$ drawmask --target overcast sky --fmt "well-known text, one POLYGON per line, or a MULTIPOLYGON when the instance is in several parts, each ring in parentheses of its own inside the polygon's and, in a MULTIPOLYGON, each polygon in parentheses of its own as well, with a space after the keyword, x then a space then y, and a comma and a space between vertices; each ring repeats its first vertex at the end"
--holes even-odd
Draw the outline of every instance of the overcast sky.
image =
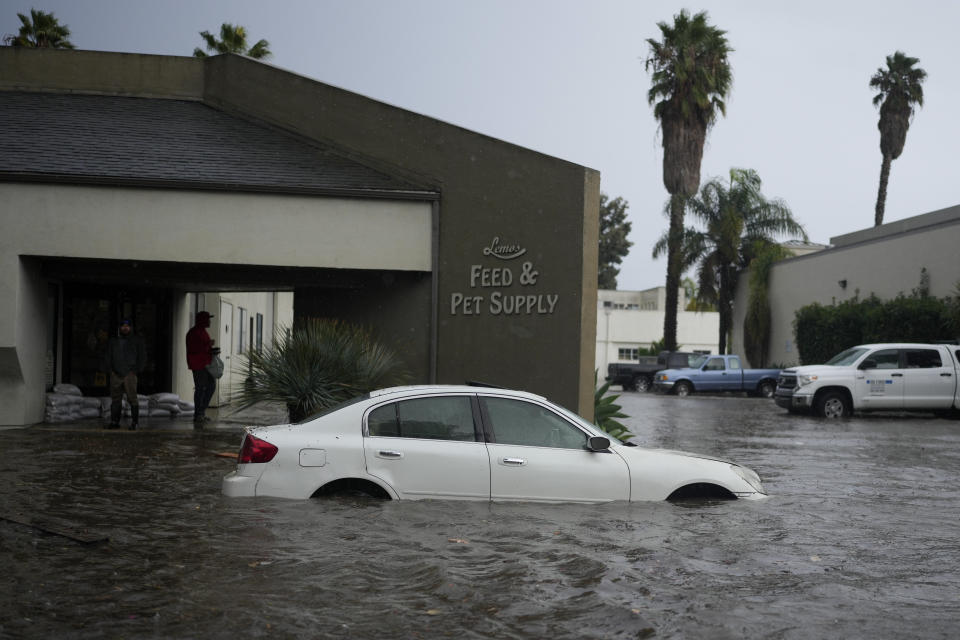
POLYGON ((31 7, 54 12, 78 48, 189 56, 201 44, 200 30, 218 33, 222 21, 246 26, 251 44, 262 37, 270 42, 272 64, 327 83, 601 171, 603 192, 628 200, 634 246, 620 269, 619 289, 643 289, 664 284, 665 261, 650 258, 651 247, 666 226, 659 129, 645 97, 651 80, 644 68, 648 38, 659 38, 658 21, 669 21, 682 8, 708 11, 711 23, 728 32, 734 81, 725 117, 709 132, 700 181, 727 175, 731 166, 757 169, 767 196, 783 198, 816 243, 872 225, 881 160, 877 119, 868 80, 896 49, 919 59, 928 76, 924 89, 925 104, 911 124, 903 155, 892 163, 885 222, 960 204, 960 188, 954 158, 960 148, 960 37, 960 3, 952 1, 709 1, 693 4, 663 1, 549 0, 0 0, 0 36, 18 31, 17 12, 28 13, 31 7))

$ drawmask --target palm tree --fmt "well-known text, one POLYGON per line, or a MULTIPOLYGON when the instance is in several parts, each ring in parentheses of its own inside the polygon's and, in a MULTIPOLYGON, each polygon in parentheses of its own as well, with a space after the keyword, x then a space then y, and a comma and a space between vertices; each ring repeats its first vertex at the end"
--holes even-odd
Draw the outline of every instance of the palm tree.
POLYGON ((749 265, 750 269, 749 294, 742 330, 744 357, 753 366, 761 368, 768 366, 769 346, 772 321, 768 290, 771 269, 775 262, 790 256, 790 252, 784 246, 760 242, 755 248, 755 256, 749 265))
POLYGON ((887 188, 891 162, 900 156, 903 150, 910 121, 914 113, 914 104, 923 107, 923 95, 922 84, 927 75, 923 69, 913 66, 919 62, 918 58, 909 57, 897 50, 894 55, 886 57, 887 69, 879 68, 870 81, 870 87, 880 91, 873 99, 873 104, 880 107, 880 116, 878 126, 880 133, 880 148, 883 157, 875 213, 875 226, 881 225, 883 221, 887 188))
POLYGON ((18 35, 14 36, 9 35, 4 38, 4 42, 14 47, 23 47, 36 48, 40 47, 51 48, 74 49, 74 45, 66 39, 70 36, 70 29, 65 25, 60 25, 54 14, 31 9, 30 16, 18 13, 18 17, 22 23, 18 35))
MULTIPOLYGON (((269 44, 267 40, 261 39, 251 47, 247 48, 247 36, 245 28, 240 25, 234 25, 227 23, 222 23, 219 41, 207 31, 200 32, 201 37, 205 40, 205 47, 216 54, 233 53, 244 55, 256 59, 264 59, 273 54, 268 50, 269 44)), ((199 48, 195 48, 193 55, 197 57, 206 57, 208 54, 199 48)))
MULTIPOLYGON (((703 230, 691 227, 683 229, 681 248, 679 252, 681 268, 685 269, 697 263, 698 297, 701 303, 715 303, 719 316, 719 353, 726 353, 727 340, 732 324, 733 303, 740 271, 750 265, 752 260, 769 245, 774 244, 776 236, 807 237, 803 227, 794 220, 788 207, 782 200, 765 198, 761 191, 762 181, 754 169, 735 169, 730 170, 729 183, 714 177, 702 187, 698 196, 687 201, 689 212, 704 226, 703 230)), ((669 236, 665 233, 654 246, 653 257, 658 257, 668 248, 669 236)))
POLYGON ((667 248, 666 303, 664 326, 664 342, 668 350, 676 350, 677 295, 682 271, 680 254, 683 237, 685 200, 694 195, 699 187, 701 161, 707 132, 719 114, 725 114, 725 100, 733 80, 727 56, 731 51, 723 31, 708 24, 706 11, 691 16, 683 9, 675 18, 672 26, 663 21, 658 24, 663 40, 648 39, 650 55, 645 64, 648 70, 652 68, 652 84, 647 96, 662 129, 663 163, 663 182, 670 196, 670 219, 667 248))

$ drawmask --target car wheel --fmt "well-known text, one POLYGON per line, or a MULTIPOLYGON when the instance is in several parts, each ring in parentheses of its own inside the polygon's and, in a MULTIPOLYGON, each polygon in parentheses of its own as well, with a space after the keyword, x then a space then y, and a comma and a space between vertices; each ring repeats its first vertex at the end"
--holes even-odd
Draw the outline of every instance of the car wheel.
POLYGON ((775 391, 775 384, 769 380, 765 380, 760 382, 757 388, 757 393, 760 397, 769 398, 773 398, 775 391))
POLYGON ((640 376, 634 380, 634 388, 641 392, 648 392, 651 388, 652 384, 650 378, 645 376, 640 376))
POLYGON ((839 419, 849 417, 852 412, 848 401, 844 395, 838 392, 827 392, 817 399, 817 414, 821 417, 829 419, 839 419))
POLYGON ((689 382, 681 381, 675 384, 675 391, 678 396, 685 397, 691 394, 693 390, 692 386, 689 382))

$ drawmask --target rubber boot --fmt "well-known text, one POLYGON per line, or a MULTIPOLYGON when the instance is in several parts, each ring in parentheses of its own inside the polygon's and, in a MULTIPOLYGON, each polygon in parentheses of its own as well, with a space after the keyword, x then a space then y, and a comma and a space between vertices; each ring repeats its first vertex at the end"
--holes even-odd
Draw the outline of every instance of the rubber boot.
POLYGON ((115 429, 119 428, 119 426, 122 410, 122 406, 120 401, 116 401, 111 403, 110 413, 111 415, 110 420, 109 429, 115 429))
POLYGON ((131 423, 128 430, 136 430, 138 426, 139 410, 139 405, 131 405, 131 423))

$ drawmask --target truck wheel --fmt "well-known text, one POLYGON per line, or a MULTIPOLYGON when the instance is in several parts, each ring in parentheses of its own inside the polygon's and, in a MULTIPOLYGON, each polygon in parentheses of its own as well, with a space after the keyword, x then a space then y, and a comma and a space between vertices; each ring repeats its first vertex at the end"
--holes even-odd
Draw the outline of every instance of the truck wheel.
POLYGON ((651 386, 651 379, 646 376, 640 376, 634 379, 633 385, 635 389, 641 392, 646 392, 650 390, 651 386))
POLYGON ((691 394, 693 390, 692 386, 689 382, 685 381, 677 382, 674 388, 675 392, 678 396, 685 397, 691 394))
POLYGON ((764 380, 759 383, 757 389, 757 395, 764 398, 772 398, 774 395, 776 387, 775 383, 769 380, 764 380))
POLYGON ((832 391, 825 393, 816 400, 816 413, 821 417, 829 419, 839 419, 851 416, 852 411, 848 401, 844 395, 838 392, 832 391))

